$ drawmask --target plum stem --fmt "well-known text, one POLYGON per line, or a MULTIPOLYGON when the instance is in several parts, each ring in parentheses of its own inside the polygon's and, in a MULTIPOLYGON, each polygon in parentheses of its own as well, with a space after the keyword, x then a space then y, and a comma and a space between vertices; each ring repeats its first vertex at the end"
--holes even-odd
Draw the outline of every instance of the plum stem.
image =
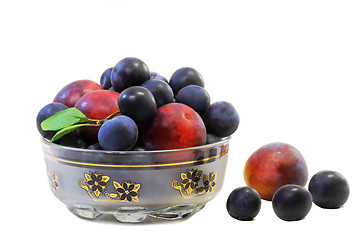
POLYGON ((121 114, 120 111, 120 110, 113 113, 105 118, 100 120, 98 119, 92 119, 88 118, 89 121, 91 122, 95 122, 96 127, 97 126, 100 126, 106 122, 108 120, 119 114, 121 114))
POLYGON ((113 113, 104 119, 102 120, 106 120, 105 121, 110 119, 115 116, 122 113, 119 111, 121 110, 117 111, 113 113))

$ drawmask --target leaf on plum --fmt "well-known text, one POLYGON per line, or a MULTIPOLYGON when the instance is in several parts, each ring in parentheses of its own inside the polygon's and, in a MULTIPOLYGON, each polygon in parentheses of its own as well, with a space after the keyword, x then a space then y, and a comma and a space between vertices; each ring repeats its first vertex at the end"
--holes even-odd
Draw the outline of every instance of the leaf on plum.
POLYGON ((41 123, 41 127, 44 131, 49 130, 54 131, 62 129, 70 126, 77 123, 81 123, 90 121, 81 111, 75 108, 69 108, 58 112, 52 116, 46 119, 41 123))
POLYGON ((51 142, 53 142, 57 140, 63 136, 71 132, 80 127, 87 126, 92 126, 95 124, 86 123, 84 124, 79 124, 73 125, 66 127, 63 128, 56 133, 51 140, 51 142))

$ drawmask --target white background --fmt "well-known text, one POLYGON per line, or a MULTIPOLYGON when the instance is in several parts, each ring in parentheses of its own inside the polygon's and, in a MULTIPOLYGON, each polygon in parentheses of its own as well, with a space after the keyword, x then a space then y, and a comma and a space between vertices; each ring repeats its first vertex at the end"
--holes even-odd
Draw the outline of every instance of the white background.
POLYGON ((130 0, 108 1, 1 1, 0 6, 1 35, 0 39, 1 115, 2 122, 1 135, 2 162, 1 167, 1 233, 9 239, 45 238, 60 239, 66 237, 72 239, 137 239, 155 237, 162 239, 211 239, 227 237, 238 239, 323 239, 358 238, 359 188, 360 98, 359 93, 360 67, 360 1, 292 1, 288 0, 244 1, 186 1, 130 0), (223 100, 231 102, 239 112, 241 123, 231 142, 227 172, 224 186, 219 195, 202 210, 187 220, 168 223, 128 224, 89 221, 75 217, 53 196, 49 187, 35 120, 38 111, 51 100, 63 86, 72 81, 82 79, 99 80, 103 71, 125 57, 141 58, 151 69, 169 78, 176 69, 187 66, 197 69, 204 78, 206 88, 214 101, 223 100), (245 161, 259 147, 274 141, 286 142, 297 148, 307 161, 310 177, 318 171, 326 169, 339 171, 348 179, 351 191, 348 202, 339 210, 324 210, 314 205, 305 220, 294 222, 281 221, 274 213, 270 202, 263 201, 261 211, 254 221, 243 222, 232 219, 227 213, 225 203, 229 194, 234 188, 245 185, 242 174, 245 161))

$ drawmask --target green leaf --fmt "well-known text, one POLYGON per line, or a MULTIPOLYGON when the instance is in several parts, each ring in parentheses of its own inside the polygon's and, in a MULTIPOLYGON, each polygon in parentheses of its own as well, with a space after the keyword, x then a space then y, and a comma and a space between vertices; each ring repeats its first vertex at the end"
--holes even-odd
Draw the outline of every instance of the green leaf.
POLYGON ((57 140, 63 136, 71 132, 80 127, 87 126, 96 126, 98 125, 87 123, 85 124, 77 124, 73 125, 63 128, 56 133, 51 140, 51 142, 53 142, 57 140))
POLYGON ((77 123, 81 123, 90 121, 81 111, 75 108, 69 108, 62 111, 57 112, 57 113, 50 117, 44 120, 41 124, 41 128, 46 131, 46 130, 50 130, 55 131, 72 125, 77 123))

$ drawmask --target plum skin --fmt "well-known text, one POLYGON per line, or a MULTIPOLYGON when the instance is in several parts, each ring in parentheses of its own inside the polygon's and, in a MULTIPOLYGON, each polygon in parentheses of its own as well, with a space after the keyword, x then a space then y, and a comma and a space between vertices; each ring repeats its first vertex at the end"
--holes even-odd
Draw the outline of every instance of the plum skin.
POLYGON ((206 127, 208 132, 214 134, 219 137, 226 137, 232 135, 236 131, 238 127, 240 122, 240 118, 236 110, 232 104, 228 102, 224 101, 219 101, 211 104, 206 110, 203 117, 206 127))
POLYGON ((285 143, 277 142, 265 145, 254 152, 247 161, 244 168, 244 178, 247 185, 256 189, 259 193, 262 199, 267 200, 271 200, 277 189, 286 184, 296 184, 304 187, 308 178, 308 171, 306 162, 300 152, 292 146, 285 143))
POLYGON ((121 60, 114 66, 111 75, 111 82, 112 86, 116 91, 120 93, 127 88, 133 86, 138 86, 142 84, 146 81, 150 79, 150 73, 148 68, 146 64, 141 60, 137 58, 132 57, 128 57, 121 60))
POLYGON ((305 188, 301 186, 293 184, 289 184, 281 187, 276 191, 272 199, 272 203, 273 209, 276 215, 281 219, 285 221, 297 221, 303 219, 309 212, 312 206, 312 197, 309 191, 305 188))
POLYGON ((111 80, 111 73, 113 68, 109 68, 105 70, 101 76, 100 80, 100 84, 101 86, 104 90, 108 90, 112 87, 111 80))
POLYGON ((55 97, 53 101, 54 102, 58 102, 63 104, 70 108, 70 107, 74 107, 77 101, 84 95, 92 91, 99 90, 103 90, 103 88, 97 83, 93 81, 89 80, 78 80, 73 82, 72 82, 67 85, 61 89, 55 97))
POLYGON ((249 221, 256 217, 260 210, 261 206, 261 200, 260 196, 256 190, 250 187, 246 186, 247 187, 241 187, 237 188, 231 192, 227 200, 226 207, 229 214, 232 217, 239 220, 249 221))
POLYGON ((188 85, 179 90, 179 91, 176 96, 176 102, 181 103, 182 103, 189 106, 195 110, 200 116, 203 116, 205 112, 208 108, 210 105, 210 96, 208 92, 203 88, 199 86, 195 85, 188 85))
POLYGON ((166 104, 174 102, 174 97, 173 92, 171 88, 168 84, 168 83, 163 80, 155 79, 151 79, 153 80, 149 80, 142 84, 142 86, 148 89, 153 95, 155 99, 157 108, 158 108, 166 104))
POLYGON ((138 134, 138 130, 135 122, 130 118, 124 115, 120 115, 122 116, 117 116, 105 122, 100 128, 98 136, 98 140, 102 149, 114 151, 129 150, 135 146, 137 140, 138 134))
POLYGON ((50 103, 43 107, 39 112, 37 116, 36 121, 37 128, 40 134, 45 138, 49 140, 56 134, 56 131, 44 131, 41 127, 41 123, 46 119, 52 116, 56 113, 60 111, 64 110, 68 108, 67 106, 61 103, 55 102, 51 103, 50 103))
POLYGON ((205 144, 206 140, 206 128, 200 116, 192 109, 184 104, 176 103, 170 103, 158 108, 152 119, 148 124, 143 137, 144 145, 147 150, 157 150, 176 149, 199 146, 205 144))
MULTIPOLYGON (((119 93, 113 91, 107 90, 96 90, 98 91, 93 91, 82 96, 78 101, 74 107, 80 110, 87 118, 97 120, 101 120, 118 111, 119 109, 117 102, 119 95, 119 93)), ((97 135, 100 127, 96 127, 90 126, 92 127, 81 127, 76 130, 77 134, 83 138, 90 145, 98 141, 97 135)))
POLYGON ((349 196, 350 192, 349 185, 347 181, 344 176, 337 172, 328 170, 324 170, 317 173, 311 178, 309 184, 308 188, 313 197, 313 202, 318 206, 322 208, 330 209, 334 209, 339 208, 346 202, 349 196))
POLYGON ((189 67, 184 67, 179 69, 174 72, 170 79, 169 84, 173 90, 173 91, 175 97, 180 90, 180 89, 186 86, 191 85, 197 85, 201 87, 204 87, 204 81, 202 77, 198 71, 193 68, 189 67))
POLYGON ((157 108, 156 106, 156 102, 154 97, 150 91, 144 87, 140 86, 133 86, 128 88, 121 92, 117 101, 117 102, 122 114, 128 116, 133 119, 136 123, 141 124, 147 122, 151 119, 157 108))

